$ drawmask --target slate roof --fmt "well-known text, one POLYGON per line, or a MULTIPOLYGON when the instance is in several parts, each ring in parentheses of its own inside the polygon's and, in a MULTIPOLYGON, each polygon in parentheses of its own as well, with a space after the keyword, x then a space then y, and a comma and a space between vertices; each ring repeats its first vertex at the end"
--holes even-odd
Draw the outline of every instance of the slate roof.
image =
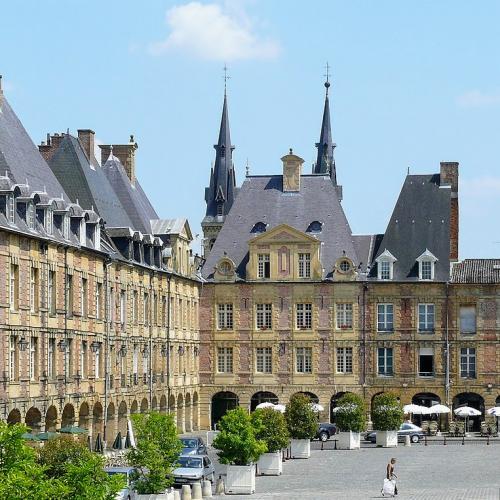
POLYGON ((45 191, 52 197, 60 197, 64 192, 63 188, 41 155, 12 109, 4 95, 0 92, 0 174, 4 176, 7 171, 9 178, 20 184, 28 183, 30 190, 45 191))
POLYGON ((374 261, 386 249, 398 260, 394 264, 393 281, 403 280, 407 281, 418 280, 418 264, 416 260, 427 248, 438 260, 435 264, 435 281, 448 281, 450 274, 450 204, 451 190, 449 186, 440 186, 440 174, 431 175, 408 175, 405 180, 401 192, 384 235, 376 249, 370 273, 370 278, 377 278, 377 265, 374 261))
POLYGON ((78 139, 70 135, 66 134, 49 162, 50 167, 64 188, 70 200, 88 210, 94 208, 103 219, 108 227, 133 227, 132 222, 128 216, 102 168, 98 164, 91 165, 78 139))
POLYGON ((207 279, 212 278, 213 270, 220 258, 225 254, 235 262, 237 273, 242 280, 245 276, 245 267, 248 260, 248 241, 255 236, 251 231, 257 222, 266 222, 268 231, 281 224, 287 224, 305 233, 311 221, 322 221, 322 230, 319 234, 310 233, 324 243, 321 248, 321 259, 325 278, 331 277, 335 261, 345 253, 357 266, 360 261, 357 255, 352 233, 338 197, 338 192, 328 175, 301 175, 300 193, 282 192, 282 175, 248 176, 244 182, 219 234, 203 268, 202 275, 207 279))
POLYGON ((457 283, 480 284, 500 284, 500 259, 464 259, 466 260, 454 264, 452 268, 451 283, 457 283))

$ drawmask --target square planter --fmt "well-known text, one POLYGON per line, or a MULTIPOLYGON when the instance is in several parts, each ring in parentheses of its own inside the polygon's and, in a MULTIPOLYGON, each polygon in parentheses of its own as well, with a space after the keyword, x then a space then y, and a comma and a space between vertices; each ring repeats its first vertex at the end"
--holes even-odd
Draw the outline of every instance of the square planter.
POLYGON ((253 494, 255 491, 255 464, 242 466, 231 465, 227 465, 226 494, 253 494))
POLYGON ((159 494, 136 494, 134 498, 138 500, 174 500, 174 494, 172 490, 168 490, 170 491, 159 494))
POLYGON ((337 435, 338 441, 337 446, 338 444, 338 449, 347 450, 360 449, 360 433, 356 432, 348 431, 346 432, 341 432, 337 435))
POLYGON ((398 438, 397 431, 380 431, 376 430, 376 445, 379 447, 386 447, 384 448, 393 447, 397 447, 398 443, 398 438))
POLYGON ((291 439, 291 458, 310 458, 310 439, 291 439))
POLYGON ((257 465, 257 470, 259 475, 275 475, 277 476, 282 474, 282 460, 281 451, 270 453, 264 453, 259 459, 257 465))

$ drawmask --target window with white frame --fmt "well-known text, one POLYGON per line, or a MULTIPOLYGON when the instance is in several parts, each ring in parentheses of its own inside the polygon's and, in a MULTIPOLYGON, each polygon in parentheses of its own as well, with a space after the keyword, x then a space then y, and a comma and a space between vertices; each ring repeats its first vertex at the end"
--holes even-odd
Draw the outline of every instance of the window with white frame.
POLYGON ((460 334, 476 334, 476 306, 460 306, 460 334))
POLYGON ((393 348, 384 347, 378 348, 377 357, 377 367, 378 375, 383 376, 393 376, 394 373, 393 368, 393 348))
POLYGON ((217 369, 218 373, 233 373, 233 347, 218 347, 217 354, 217 369))
POLYGON ((377 305, 377 331, 382 332, 394 332, 394 317, 393 304, 383 303, 377 305))
POLYGON ((430 261, 426 260, 421 262, 421 272, 420 279, 425 280, 431 280, 433 275, 432 270, 433 263, 430 261))
POLYGON ((434 304, 425 303, 418 305, 418 332, 434 332, 434 328, 435 326, 434 322, 435 316, 435 308, 434 304))
POLYGON ((139 346, 136 344, 135 343, 133 350, 133 374, 136 375, 137 375, 138 371, 138 367, 139 361, 138 363, 139 357, 139 346))
POLYGON ((375 260, 377 264, 377 276, 379 280, 392 280, 393 276, 394 264, 397 260, 386 248, 383 253, 378 256, 375 260))
POLYGON ((29 372, 30 380, 35 381, 38 377, 38 339, 35 337, 31 337, 29 347, 29 372))
POLYGON ((258 254, 258 277, 261 278, 270 278, 270 255, 268 254, 258 254))
POLYGON ((353 326, 353 303, 336 303, 336 323, 337 329, 351 329, 353 326))
POLYGON ((87 366, 88 352, 87 345, 88 347, 87 341, 81 341, 80 352, 80 374, 82 379, 86 379, 88 371, 87 366))
POLYGON ((80 292, 81 298, 81 316, 86 317, 87 317, 88 313, 88 281, 87 279, 82 277, 81 280, 81 288, 80 292))
POLYGON ((337 373, 349 374, 353 372, 353 347, 337 347, 336 352, 336 369, 337 373))
POLYGON ((312 329, 312 303, 300 303, 296 305, 296 328, 301 329, 312 329))
POLYGON ((256 325, 257 329, 268 329, 272 328, 272 304, 256 304, 256 325))
POLYGON ((461 348, 460 353, 460 374, 462 378, 476 378, 476 349, 468 347, 466 348, 461 348))
POLYGON ((312 373, 312 348, 308 347, 296 347, 296 373, 312 373))
POLYGON ((311 253, 298 253, 298 270, 299 278, 311 278, 311 253))
POLYGON ((54 270, 49 270, 48 277, 48 298, 49 314, 54 315, 56 312, 56 274, 54 270))
POLYGON ((124 325, 125 327, 126 319, 126 291, 121 289, 120 294, 120 323, 123 329, 124 325))
POLYGON ((256 373, 272 373, 272 347, 260 347, 256 349, 256 373))
POLYGON ((67 317, 72 317, 73 315, 73 297, 74 293, 73 286, 73 277, 72 275, 67 273, 66 276, 66 290, 67 312, 66 310, 67 317))
POLYGON ((223 304, 218 304, 217 308, 218 316, 217 315, 218 321, 218 330, 229 330, 233 329, 233 304, 229 303, 225 303, 223 304))
POLYGON ((101 309, 102 309, 101 305, 102 295, 102 283, 98 282, 96 284, 95 309, 95 311, 96 319, 101 320, 102 318, 102 313, 101 309))
POLYGON ((14 311, 18 310, 19 306, 19 268, 17 264, 10 264, 9 295, 10 310, 14 311))
POLYGON ((100 378, 101 370, 101 351, 102 345, 100 342, 99 345, 97 349, 96 350, 94 358, 94 376, 96 380, 100 378))
POLYGON ((144 293, 143 300, 143 322, 145 326, 149 325, 149 295, 148 293, 144 293))
POLYGON ((434 276, 435 264, 438 260, 427 248, 417 259, 419 270, 419 280, 433 280, 434 276))
POLYGON ((380 279, 385 280, 390 280, 391 278, 391 269, 392 263, 386 260, 382 260, 384 261, 380 261, 380 279))
POLYGON ((14 196, 12 195, 8 195, 8 217, 9 223, 13 224, 15 219, 14 200, 14 196))
POLYGON ((38 310, 39 303, 38 270, 37 268, 32 266, 30 272, 30 311, 35 314, 38 310))
POLYGON ((18 380, 19 372, 19 351, 17 347, 17 343, 18 339, 16 335, 11 335, 9 342, 9 378, 12 382, 18 380))
POLYGON ((56 377, 56 338, 49 338, 48 343, 48 355, 47 374, 48 378, 53 379, 56 377))
POLYGON ((138 320, 138 293, 135 289, 133 292, 132 309, 132 320, 134 324, 137 324, 138 320))

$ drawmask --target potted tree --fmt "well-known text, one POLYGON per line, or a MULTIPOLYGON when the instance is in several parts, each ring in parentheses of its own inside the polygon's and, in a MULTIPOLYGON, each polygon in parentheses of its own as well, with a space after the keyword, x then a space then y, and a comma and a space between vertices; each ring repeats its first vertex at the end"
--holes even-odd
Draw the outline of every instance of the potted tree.
POLYGON ((376 431, 376 442, 377 446, 388 447, 396 447, 398 442, 397 433, 404 419, 404 414, 402 406, 395 394, 388 392, 375 396, 372 406, 372 416, 373 426, 376 431))
POLYGON ((239 407, 225 413, 218 425, 219 432, 211 445, 219 450, 218 455, 220 463, 227 464, 226 493, 235 494, 251 494, 255 492, 255 463, 267 449, 265 442, 257 439, 250 417, 243 408, 239 407))
POLYGON ((317 417, 311 406, 309 398, 302 394, 294 394, 290 399, 285 411, 285 418, 287 423, 287 427, 291 438, 291 458, 310 458, 310 440, 316 435, 318 427, 318 422, 317 417))
POLYGON ((338 401, 337 407, 335 411, 337 427, 340 431, 338 438, 339 449, 360 449, 360 432, 364 431, 366 423, 365 414, 365 406, 364 401, 359 395, 348 393, 342 396, 338 401))
POLYGON ((176 426, 172 415, 152 412, 148 414, 139 414, 131 415, 136 439, 136 447, 131 449, 127 455, 127 462, 136 469, 131 475, 131 479, 138 494, 137 499, 167 499, 171 496, 164 492, 173 482, 172 472, 177 462, 178 457, 182 449, 182 444, 178 437, 176 426))
POLYGON ((267 452, 261 455, 257 464, 258 473, 262 475, 280 475, 282 472, 282 461, 281 450, 289 445, 289 435, 285 419, 282 413, 271 408, 257 409, 252 415, 252 423, 254 427, 256 438, 265 442, 267 447, 267 452))

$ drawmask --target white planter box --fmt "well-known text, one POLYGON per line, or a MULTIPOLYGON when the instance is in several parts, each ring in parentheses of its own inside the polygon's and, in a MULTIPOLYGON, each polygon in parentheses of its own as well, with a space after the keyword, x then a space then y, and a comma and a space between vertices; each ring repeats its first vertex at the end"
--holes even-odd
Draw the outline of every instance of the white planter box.
POLYGON ((397 447, 398 441, 397 431, 380 431, 376 430, 376 445, 380 447, 397 447))
POLYGON ((226 494, 253 494, 255 491, 255 464, 243 466, 229 465, 227 467, 226 490, 226 494))
POLYGON ((138 500, 174 500, 174 495, 173 491, 169 490, 169 491, 164 493, 158 494, 136 494, 134 498, 138 500))
POLYGON ((310 458, 310 439, 291 439, 291 458, 310 458))
POLYGON ((338 441, 337 446, 338 444, 338 449, 345 450, 351 450, 360 448, 360 433, 349 431, 345 432, 341 432, 337 435, 338 441))
POLYGON ((257 470, 259 475, 282 475, 282 458, 281 453, 279 450, 278 452, 268 453, 263 454, 259 459, 257 465, 257 470))

